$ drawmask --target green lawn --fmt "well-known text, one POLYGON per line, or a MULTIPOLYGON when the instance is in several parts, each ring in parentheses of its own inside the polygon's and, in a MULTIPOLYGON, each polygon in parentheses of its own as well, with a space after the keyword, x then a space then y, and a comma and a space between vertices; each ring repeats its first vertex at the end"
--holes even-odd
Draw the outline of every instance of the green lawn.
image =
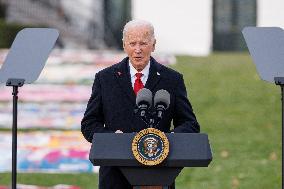
MULTIPOLYGON (((182 73, 188 90, 189 97, 201 126, 201 132, 208 133, 213 153, 213 160, 208 168, 185 168, 176 180, 177 189, 250 189, 254 188, 261 189, 274 189, 281 188, 281 115, 280 90, 278 86, 260 80, 257 74, 256 69, 248 54, 233 54, 215 53, 207 57, 195 57, 181 56, 177 57, 178 63, 172 67, 182 73)), ((97 182, 97 174, 18 174, 18 183, 33 184, 41 185, 70 184, 80 186, 84 189, 96 188, 97 182)), ((8 185, 10 182, 10 174, 0 174, 0 185, 8 185)))

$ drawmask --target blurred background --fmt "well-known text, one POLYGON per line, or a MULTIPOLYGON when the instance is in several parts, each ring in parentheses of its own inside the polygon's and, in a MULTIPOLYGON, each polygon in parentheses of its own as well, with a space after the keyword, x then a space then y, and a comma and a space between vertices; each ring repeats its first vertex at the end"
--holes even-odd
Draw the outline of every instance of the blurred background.
MULTIPOLYGON (((80 124, 86 105, 91 93, 91 86, 96 72, 121 60, 125 55, 122 49, 122 30, 125 23, 132 19, 146 19, 154 24, 157 41, 156 51, 153 55, 159 62, 181 72, 184 76, 189 97, 201 126, 201 132, 208 133, 213 153, 213 161, 208 168, 185 168, 177 179, 177 188, 183 189, 194 188, 208 189, 267 188, 281 188, 281 124, 280 89, 259 79, 254 65, 248 53, 241 31, 246 26, 274 26, 284 28, 284 0, 208 0, 196 1, 180 0, 176 2, 169 0, 59 0, 0 0, 0 68, 18 31, 26 27, 52 27, 60 30, 60 35, 43 71, 36 84, 26 85, 19 90, 18 145, 18 183, 24 184, 18 187, 26 188, 30 185, 36 185, 42 188, 66 188, 80 189, 97 188, 98 168, 91 165, 88 159, 90 144, 84 140, 80 132, 80 124)), ((0 84, 0 189, 10 186, 11 156, 12 95, 10 88, 0 84)))

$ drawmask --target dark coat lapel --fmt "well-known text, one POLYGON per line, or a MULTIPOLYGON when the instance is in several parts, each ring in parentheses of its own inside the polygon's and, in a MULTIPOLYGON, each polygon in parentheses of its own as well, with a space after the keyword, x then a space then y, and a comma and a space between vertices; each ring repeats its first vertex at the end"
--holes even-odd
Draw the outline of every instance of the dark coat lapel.
POLYGON ((127 96, 130 101, 135 104, 135 101, 136 97, 132 87, 131 81, 129 68, 128 65, 128 58, 124 58, 120 63, 118 63, 114 70, 114 73, 120 86, 120 87, 124 92, 127 96))
POLYGON ((154 88, 158 83, 161 77, 161 72, 160 74, 161 68, 161 67, 159 63, 157 63, 155 59, 151 57, 150 62, 151 65, 150 66, 149 74, 145 87, 146 88, 150 89, 152 91, 154 88))

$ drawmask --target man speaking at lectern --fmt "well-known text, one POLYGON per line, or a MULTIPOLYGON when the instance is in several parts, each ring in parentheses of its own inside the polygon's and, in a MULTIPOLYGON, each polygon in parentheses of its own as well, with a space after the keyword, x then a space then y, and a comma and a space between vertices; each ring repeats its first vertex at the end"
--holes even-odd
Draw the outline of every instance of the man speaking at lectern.
MULTIPOLYGON (((147 127, 140 117, 134 114, 136 95, 139 90, 144 87, 151 90, 154 94, 161 89, 167 90, 170 94, 170 107, 164 112, 162 120, 156 128, 164 132, 189 133, 199 133, 200 127, 193 112, 192 107, 188 99, 186 90, 182 75, 177 72, 158 63, 151 55, 155 48, 156 41, 154 31, 152 24, 146 21, 138 20, 129 21, 124 27, 123 32, 123 47, 125 52, 128 56, 120 62, 101 71, 96 74, 92 89, 92 93, 90 98, 83 118, 81 124, 81 130, 87 141, 92 142, 94 132, 95 133, 113 132, 120 133, 125 133, 138 132, 147 127), (170 132, 171 122, 173 120, 174 129, 170 132)), ((114 167, 101 167, 99 173, 99 189, 128 189, 132 188, 126 179, 118 169, 114 167)))

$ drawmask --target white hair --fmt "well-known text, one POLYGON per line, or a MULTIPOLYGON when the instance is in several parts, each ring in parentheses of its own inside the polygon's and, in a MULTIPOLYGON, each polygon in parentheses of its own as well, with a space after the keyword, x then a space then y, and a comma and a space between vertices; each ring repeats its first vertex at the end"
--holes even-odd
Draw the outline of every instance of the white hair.
POLYGON ((150 22, 143 20, 132 20, 127 23, 126 24, 124 27, 123 32, 123 36, 122 40, 124 41, 127 33, 130 28, 141 27, 141 26, 148 27, 150 32, 150 36, 154 41, 155 37, 154 28, 152 24, 150 22))

